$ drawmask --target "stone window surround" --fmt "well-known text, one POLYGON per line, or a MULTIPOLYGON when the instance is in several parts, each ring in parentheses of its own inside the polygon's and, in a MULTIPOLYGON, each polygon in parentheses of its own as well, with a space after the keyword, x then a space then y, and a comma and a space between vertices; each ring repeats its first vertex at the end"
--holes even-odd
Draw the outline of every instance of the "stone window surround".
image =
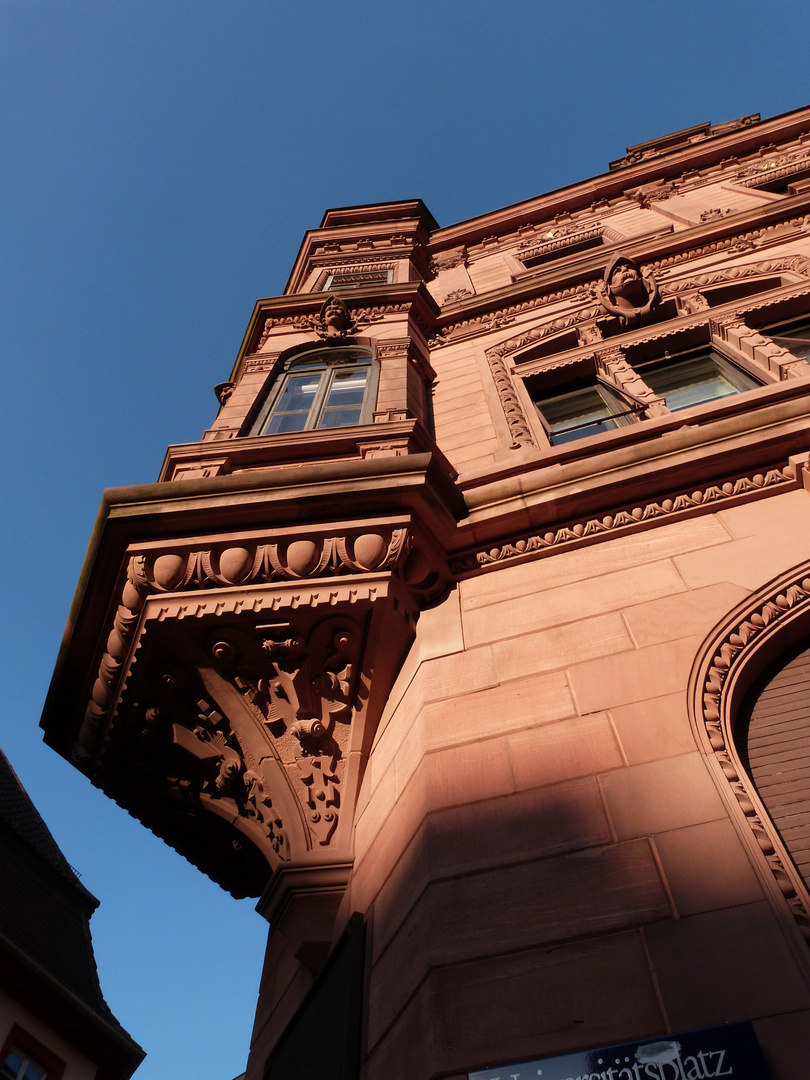
MULTIPOLYGON (((656 360, 675 359, 696 349, 709 348, 761 385, 775 382, 779 379, 767 366, 768 339, 736 320, 726 326, 709 319, 701 326, 688 328, 690 332, 673 329, 668 335, 642 347, 622 346, 609 343, 574 362, 568 379, 560 381, 558 368, 550 364, 534 372, 521 373, 519 393, 526 398, 526 412, 536 431, 538 445, 552 447, 542 420, 538 415, 534 400, 539 384, 562 392, 575 380, 591 377, 600 379, 611 385, 619 397, 636 403, 639 414, 629 423, 641 423, 648 419, 671 415, 663 399, 650 388, 632 364, 656 360), (751 343, 751 357, 740 347, 744 340, 751 343), (530 380, 533 384, 531 392, 527 384, 530 380)), ((774 345, 781 353, 786 351, 774 345)))
POLYGON ((390 284, 394 281, 397 263, 390 261, 384 262, 359 262, 322 268, 318 274, 309 291, 315 292, 338 291, 345 289, 353 290, 361 286, 365 288, 370 284, 390 284), (378 280, 370 281, 364 281, 356 285, 348 285, 334 284, 333 279, 345 275, 350 275, 354 277, 372 277, 378 280), (378 279, 383 274, 382 280, 378 279))
MULTIPOLYGON (((697 354, 716 354, 720 362, 714 365, 734 379, 736 372, 754 381, 756 385, 739 387, 734 393, 746 392, 763 384, 763 373, 751 370, 753 365, 745 364, 742 357, 727 355, 731 350, 721 348, 716 340, 712 339, 695 347, 681 348, 672 356, 667 349, 663 356, 653 355, 640 361, 628 362, 622 350, 602 350, 594 354, 593 372, 584 370, 581 375, 590 376, 601 385, 614 400, 618 410, 617 415, 622 418, 616 426, 636 424, 655 417, 672 415, 663 396, 655 392, 635 366, 641 362, 646 366, 657 361, 670 361, 675 364, 682 360, 689 360, 697 354)), ((543 414, 540 404, 536 401, 538 376, 536 376, 531 394, 532 401, 548 445, 563 445, 553 439, 551 427, 543 414)), ((570 382, 550 387, 562 395, 575 388, 570 382)), ((718 397, 685 408, 707 405, 718 397)), ((584 363, 581 368, 585 369, 591 365, 584 363)))
MULTIPOLYGON (((344 437, 356 431, 365 433, 360 447, 349 456, 396 456, 415 451, 420 442, 402 434, 399 429, 417 424, 430 434, 429 388, 436 375, 425 357, 424 351, 412 337, 382 338, 358 335, 351 339, 350 346, 367 349, 374 354, 378 369, 376 385, 370 388, 370 416, 367 424, 333 429, 315 429, 309 432, 260 436, 252 433, 263 406, 290 358, 325 347, 319 342, 300 343, 278 353, 265 355, 258 370, 266 371, 264 383, 245 413, 239 416, 236 425, 220 430, 207 432, 204 441, 232 443, 226 455, 232 461, 227 467, 222 454, 215 454, 210 464, 211 475, 237 468, 235 460, 244 452, 251 456, 251 448, 259 440, 283 453, 284 447, 308 438, 346 441, 344 437), (387 445, 393 437, 395 445, 387 445)), ((189 479, 188 473, 167 458, 161 473, 161 479, 189 479)), ((275 460, 277 454, 273 451, 268 460, 275 460)), ((255 461, 251 467, 260 467, 255 461)))
MULTIPOLYGON (((333 351, 335 356, 348 350, 365 353, 368 361, 368 377, 365 385, 360 424, 370 423, 376 402, 380 367, 379 360, 374 347, 347 345, 333 347, 320 344, 295 351, 290 350, 282 361, 274 365, 274 369, 247 416, 243 430, 244 435, 262 435, 261 429, 270 419, 278 405, 283 387, 298 364, 309 356, 323 362, 323 371, 317 376, 321 384, 331 368, 349 368, 355 365, 352 360, 341 362, 337 359, 330 364, 328 355, 333 351)), ((319 431, 323 429, 320 424, 320 413, 326 404, 323 384, 317 396, 323 398, 315 423, 301 430, 319 431)))
POLYGON ((794 284, 765 300, 736 305, 733 310, 713 309, 640 331, 626 333, 594 344, 587 351, 580 346, 553 356, 546 351, 540 359, 531 360, 531 349, 515 352, 511 358, 489 355, 489 362, 509 427, 513 447, 534 445, 542 449, 552 449, 526 384, 527 380, 547 382, 548 387, 559 387, 561 392, 567 382, 598 375, 615 384, 619 392, 635 394, 648 403, 645 419, 671 415, 661 399, 657 399, 632 368, 632 360, 649 360, 703 345, 709 346, 763 385, 810 375, 809 366, 752 324, 774 321, 773 313, 788 299, 797 304, 796 319, 810 315, 810 285, 797 290, 794 284))
MULTIPOLYGON (((692 726, 715 782, 762 883, 795 946, 796 953, 810 975, 810 893, 788 853, 741 760, 735 741, 735 726, 750 689, 764 670, 810 632, 810 563, 800 564, 753 592, 706 636, 692 666, 687 699, 692 726)), ((807 488, 807 462, 796 462, 807 488)))

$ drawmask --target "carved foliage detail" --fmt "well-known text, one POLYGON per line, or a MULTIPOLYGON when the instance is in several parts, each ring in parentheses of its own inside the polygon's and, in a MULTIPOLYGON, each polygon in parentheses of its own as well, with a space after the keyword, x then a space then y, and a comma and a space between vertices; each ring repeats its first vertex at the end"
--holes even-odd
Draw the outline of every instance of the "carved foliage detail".
MULTIPOLYGON (((149 594, 308 578, 352 572, 393 569, 403 562, 411 547, 408 529, 395 528, 347 536, 301 538, 297 540, 239 545, 196 551, 167 552, 151 558, 141 554, 130 558, 120 604, 117 609, 73 756, 78 764, 87 760, 111 705, 145 599, 149 594)), ((410 581, 418 589, 422 581, 410 581)), ((425 583, 430 584, 432 576, 425 576, 425 583)))
POLYGON ((191 724, 175 721, 172 725, 172 744, 197 762, 196 783, 187 779, 174 781, 178 787, 184 787, 195 801, 204 804, 221 803, 231 806, 238 815, 253 823, 278 857, 282 859, 289 859, 289 840, 280 813, 274 805, 263 770, 253 754, 239 743, 238 738, 225 718, 204 696, 197 703, 196 719, 191 724))
POLYGON ((307 823, 317 843, 326 844, 337 826, 343 754, 339 727, 349 724, 356 701, 362 632, 357 624, 345 618, 329 618, 319 623, 307 634, 285 621, 257 627, 257 636, 232 627, 212 634, 207 647, 219 674, 239 691, 250 711, 258 718, 267 740, 280 748, 278 753, 294 756, 295 770, 307 809, 307 823))

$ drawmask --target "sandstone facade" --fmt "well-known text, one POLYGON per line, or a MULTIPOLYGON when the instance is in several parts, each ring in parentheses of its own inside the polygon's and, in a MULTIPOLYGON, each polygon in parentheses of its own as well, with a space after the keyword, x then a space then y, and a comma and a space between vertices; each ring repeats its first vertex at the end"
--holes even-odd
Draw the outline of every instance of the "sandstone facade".
MULTIPOLYGON (((256 895, 271 928, 247 1078, 323 1075, 422 1080, 734 1021, 752 1021, 774 1079, 801 1080, 810 1056, 810 898, 798 848, 763 800, 749 769, 743 722, 760 685, 810 632, 810 260, 810 111, 704 126, 633 148, 601 177, 443 229, 418 200, 330 211, 305 238, 284 295, 258 301, 213 424, 197 444, 170 447, 157 485, 108 491, 43 721, 49 743, 234 895, 256 895)), ((795 779, 796 814, 810 814, 810 780, 795 779)))

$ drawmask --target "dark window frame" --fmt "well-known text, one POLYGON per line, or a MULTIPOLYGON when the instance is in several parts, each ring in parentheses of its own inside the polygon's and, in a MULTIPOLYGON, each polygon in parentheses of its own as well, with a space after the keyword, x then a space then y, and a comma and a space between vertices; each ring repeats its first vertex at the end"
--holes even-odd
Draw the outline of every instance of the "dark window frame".
POLYGON ((576 384, 564 384, 548 389, 556 391, 540 395, 528 387, 531 399, 550 445, 557 446, 594 435, 608 433, 604 431, 591 431, 586 429, 598 427, 608 421, 612 421, 611 430, 636 422, 643 405, 600 376, 596 375, 589 378, 577 380, 576 384), (565 398, 571 399, 594 391, 608 409, 600 420, 595 413, 593 417, 579 422, 574 418, 568 423, 564 420, 552 423, 543 411, 542 405, 555 403, 565 398))
MULTIPOLYGON (((713 342, 705 346, 680 352, 674 355, 655 358, 632 364, 633 369, 657 397, 664 399, 668 409, 674 413, 725 399, 758 387, 765 384, 724 355, 713 342), (668 395, 661 387, 657 387, 648 381, 647 375, 660 371, 664 373, 673 372, 676 368, 701 361, 702 358, 713 363, 719 375, 736 388, 725 394, 715 394, 697 401, 689 401, 673 408, 667 399, 668 395)), ((701 384, 694 381, 671 390, 672 394, 701 384)))

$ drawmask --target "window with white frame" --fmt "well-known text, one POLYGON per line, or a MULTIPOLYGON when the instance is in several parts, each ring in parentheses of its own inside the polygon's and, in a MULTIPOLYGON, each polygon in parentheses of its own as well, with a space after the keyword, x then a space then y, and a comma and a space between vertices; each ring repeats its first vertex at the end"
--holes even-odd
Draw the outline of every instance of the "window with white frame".
POLYGON ((250 433, 254 435, 280 434, 371 423, 377 384, 377 365, 372 350, 354 347, 335 347, 319 349, 297 354, 288 360, 272 384, 250 433))
POLYGON ((0 1070, 0 1079, 5 1080, 46 1080, 47 1071, 20 1048, 13 1046, 7 1054, 0 1070))

